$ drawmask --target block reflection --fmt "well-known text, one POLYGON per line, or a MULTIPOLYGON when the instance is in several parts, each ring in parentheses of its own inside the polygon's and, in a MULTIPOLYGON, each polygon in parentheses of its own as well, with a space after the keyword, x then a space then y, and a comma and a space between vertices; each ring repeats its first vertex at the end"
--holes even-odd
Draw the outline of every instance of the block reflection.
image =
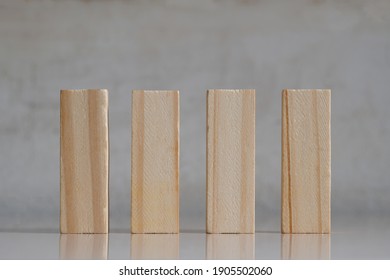
POLYGON ((60 259, 88 259, 92 260, 107 259, 108 255, 108 234, 60 234, 60 259))
POLYGON ((282 234, 282 241, 281 258, 288 260, 326 260, 330 259, 330 242, 331 238, 330 234, 282 234))
POLYGON ((249 259, 247 260, 255 259, 255 234, 207 234, 206 247, 206 258, 211 260, 212 259, 249 259))
POLYGON ((179 234, 131 234, 131 259, 147 260, 148 259, 179 259, 179 234))

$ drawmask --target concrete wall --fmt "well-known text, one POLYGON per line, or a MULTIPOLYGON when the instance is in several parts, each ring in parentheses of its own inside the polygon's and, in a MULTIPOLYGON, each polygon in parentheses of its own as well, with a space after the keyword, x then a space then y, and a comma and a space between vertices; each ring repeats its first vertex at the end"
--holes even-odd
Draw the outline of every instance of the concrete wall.
POLYGON ((107 88, 110 92, 110 194, 111 228, 128 230, 130 215, 130 89, 179 89, 181 93, 181 223, 182 229, 203 229, 205 220, 205 91, 209 88, 253 88, 257 89, 256 190, 257 230, 279 231, 280 212, 281 106, 281 89, 286 88, 332 88, 332 210, 334 225, 350 222, 352 217, 368 219, 390 215, 390 186, 389 182, 390 144, 390 1, 337 0, 259 1, 250 0, 206 1, 174 0, 152 1, 84 1, 36 0, 26 1, 2 0, 0 7, 0 229, 19 230, 58 230, 59 218, 59 90, 63 88, 107 88))

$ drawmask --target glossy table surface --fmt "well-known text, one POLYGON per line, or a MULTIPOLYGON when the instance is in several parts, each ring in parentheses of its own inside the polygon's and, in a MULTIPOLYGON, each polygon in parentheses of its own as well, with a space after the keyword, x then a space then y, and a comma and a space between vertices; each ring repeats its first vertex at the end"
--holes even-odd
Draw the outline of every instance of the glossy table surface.
POLYGON ((132 234, 125 232, 121 232, 106 234, 73 234, 18 232, 0 231, 0 259, 156 259, 390 259, 390 225, 382 222, 375 226, 347 227, 343 229, 333 229, 331 234, 322 235, 318 234, 302 234, 284 235, 277 232, 257 232, 253 234, 206 234, 200 230, 184 230, 179 234, 132 234))

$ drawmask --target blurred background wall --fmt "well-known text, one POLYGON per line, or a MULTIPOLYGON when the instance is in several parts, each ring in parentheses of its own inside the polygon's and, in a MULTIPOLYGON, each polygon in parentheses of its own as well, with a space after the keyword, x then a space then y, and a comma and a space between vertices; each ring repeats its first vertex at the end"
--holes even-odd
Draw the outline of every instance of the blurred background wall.
POLYGON ((390 213, 390 109, 390 1, 336 0, 259 1, 251 0, 223 0, 101 1, 30 0, 26 1, 0 0, 0 230, 21 230, 58 231, 59 217, 59 90, 66 88, 107 88, 110 93, 110 225, 112 230, 128 231, 130 220, 130 93, 132 89, 179 89, 181 94, 181 227, 184 231, 205 229, 205 93, 208 88, 253 88, 257 90, 256 143, 256 229, 262 231, 278 231, 280 227, 281 105, 281 89, 286 88, 332 88, 332 206, 333 230, 337 231, 342 225, 384 219, 388 221, 390 213))

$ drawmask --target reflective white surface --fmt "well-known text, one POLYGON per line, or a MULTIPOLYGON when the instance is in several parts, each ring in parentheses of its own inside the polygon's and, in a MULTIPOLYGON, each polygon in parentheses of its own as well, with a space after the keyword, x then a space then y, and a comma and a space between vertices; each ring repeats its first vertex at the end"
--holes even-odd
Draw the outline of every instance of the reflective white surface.
POLYGON ((83 234, 77 235, 73 234, 63 235, 56 233, 32 233, 0 232, 0 259, 390 259, 390 227, 382 226, 383 227, 354 229, 342 231, 336 231, 329 235, 307 234, 283 235, 276 232, 258 232, 254 235, 246 234, 209 234, 187 231, 176 235, 168 234, 141 234, 117 233, 89 235, 83 234))

